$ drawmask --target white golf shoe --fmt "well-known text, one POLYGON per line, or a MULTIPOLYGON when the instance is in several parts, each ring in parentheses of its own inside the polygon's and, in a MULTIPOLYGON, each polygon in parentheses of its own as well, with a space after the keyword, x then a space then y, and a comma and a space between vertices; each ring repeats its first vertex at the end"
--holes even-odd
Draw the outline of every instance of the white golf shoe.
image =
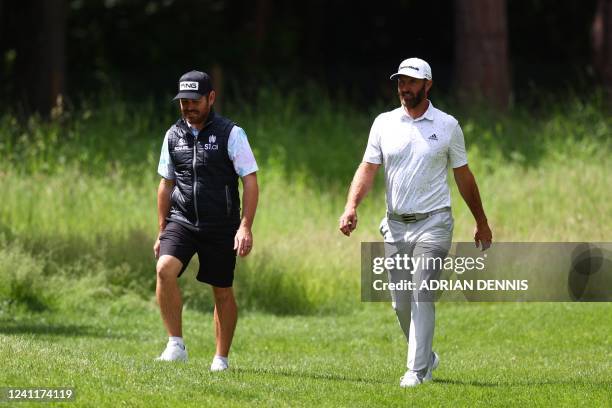
POLYGON ((211 372, 216 372, 228 370, 229 366, 229 364, 227 358, 223 359, 218 357, 219 356, 215 356, 211 364, 210 369, 211 372))
POLYGON ((187 361, 187 353, 186 346, 182 345, 175 341, 169 341, 165 349, 160 356, 155 359, 157 361, 187 361))
POLYGON ((436 352, 432 352, 432 360, 428 368, 426 375, 422 379, 418 377, 417 373, 409 370, 401 377, 400 382, 400 387, 404 388, 417 386, 427 382, 432 381, 432 372, 438 367, 440 359, 436 352))
POLYGON ((416 372, 408 370, 401 378, 400 381, 400 387, 405 388, 417 386, 421 384, 426 380, 422 380, 418 377, 416 372))

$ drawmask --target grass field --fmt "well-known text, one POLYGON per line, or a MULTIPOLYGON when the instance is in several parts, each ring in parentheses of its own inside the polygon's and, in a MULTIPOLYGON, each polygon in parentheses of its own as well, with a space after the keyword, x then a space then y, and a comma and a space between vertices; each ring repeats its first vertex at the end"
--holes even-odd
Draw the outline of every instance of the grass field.
POLYGON ((188 310, 185 315, 190 360, 186 364, 159 363, 152 360, 164 347, 164 334, 153 304, 129 301, 119 307, 120 301, 96 311, 66 316, 45 314, 14 319, 5 317, 0 320, 0 358, 3 362, 0 384, 11 386, 75 386, 77 401, 66 406, 321 406, 574 406, 597 407, 610 406, 612 393, 612 309, 609 304, 441 304, 438 308, 438 322, 434 347, 442 359, 433 383, 414 389, 405 390, 398 387, 405 361, 405 343, 389 305, 357 303, 350 314, 335 316, 278 316, 249 312, 241 318, 231 358, 232 370, 226 373, 208 373, 214 341, 210 314, 188 310))
MULTIPOLYGON (((75 406, 280 405, 303 406, 515 406, 611 406, 612 394, 612 306, 608 303, 440 304, 434 346, 443 358, 433 383, 411 391, 397 387, 405 365, 405 344, 390 305, 360 303, 359 242, 378 240, 377 226, 385 210, 382 178, 360 208, 360 229, 348 240, 338 233, 337 224, 351 177, 362 155, 371 121, 377 112, 394 107, 381 104, 365 112, 305 90, 287 95, 263 90, 257 100, 246 106, 224 105, 224 112, 245 127, 259 163, 260 203, 254 228, 255 246, 252 255, 238 263, 235 287, 242 312, 232 354, 232 372, 213 375, 207 371, 213 351, 210 290, 194 281, 195 258, 181 283, 185 302, 185 334, 191 356, 188 364, 168 365, 151 361, 164 347, 165 336, 153 297, 155 280, 152 246, 156 231, 155 195, 158 179, 156 168, 163 132, 176 117, 172 106, 161 107, 150 101, 130 104, 114 96, 93 100, 49 123, 33 118, 23 124, 8 113, 0 117, 0 179, 3 188, 0 213, 0 386, 76 386, 78 395, 75 406)), ((612 119, 596 98, 587 103, 579 100, 547 104, 546 112, 518 108, 503 116, 486 110, 465 110, 443 101, 438 105, 456 114, 463 125, 471 168, 476 176, 496 241, 611 241, 612 224, 612 119)), ((474 221, 453 186, 455 241, 469 241, 474 221)))

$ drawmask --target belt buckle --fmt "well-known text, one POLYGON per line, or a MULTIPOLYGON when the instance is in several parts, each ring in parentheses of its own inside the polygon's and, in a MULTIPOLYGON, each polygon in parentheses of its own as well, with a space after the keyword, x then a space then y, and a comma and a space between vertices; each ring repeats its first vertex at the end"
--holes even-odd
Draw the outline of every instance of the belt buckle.
POLYGON ((415 214, 402 214, 401 216, 403 221, 406 223, 414 223, 417 221, 416 216, 415 214))

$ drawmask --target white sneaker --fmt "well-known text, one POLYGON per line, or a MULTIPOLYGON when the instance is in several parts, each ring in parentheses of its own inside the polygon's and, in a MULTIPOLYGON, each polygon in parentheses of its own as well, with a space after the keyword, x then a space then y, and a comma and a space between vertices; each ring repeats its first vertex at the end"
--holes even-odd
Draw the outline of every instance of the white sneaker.
POLYGON ((155 361, 187 361, 187 353, 186 346, 181 346, 178 342, 174 341, 169 341, 165 349, 160 356, 155 359, 155 361))
POLYGON ((409 370, 401 377, 400 382, 400 387, 404 388, 417 386, 422 384, 428 382, 432 381, 432 371, 438 367, 440 359, 436 352, 432 352, 432 361, 429 366, 426 374, 424 378, 420 379, 416 372, 409 370))
POLYGON ((210 371, 213 372, 225 371, 229 368, 229 364, 226 358, 225 360, 224 360, 215 356, 210 367, 210 371))
POLYGON ((416 372, 409 370, 400 378, 400 387, 404 388, 417 386, 423 383, 424 379, 423 380, 419 379, 416 372))

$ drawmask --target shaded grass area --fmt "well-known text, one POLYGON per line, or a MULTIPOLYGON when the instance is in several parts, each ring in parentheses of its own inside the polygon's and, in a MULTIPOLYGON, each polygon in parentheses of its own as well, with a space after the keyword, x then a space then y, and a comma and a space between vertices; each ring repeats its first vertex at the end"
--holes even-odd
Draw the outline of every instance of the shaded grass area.
POLYGON ((612 393, 611 304, 440 304, 434 349, 441 355, 441 365, 435 373, 434 382, 416 389, 404 390, 398 386, 405 364, 405 342, 389 305, 354 303, 350 312, 341 316, 276 316, 259 313, 245 313, 239 324, 231 357, 232 371, 213 375, 207 371, 214 350, 212 314, 186 310, 184 331, 191 359, 187 364, 164 364, 151 361, 164 347, 164 334, 154 305, 144 301, 120 299, 116 302, 101 302, 96 307, 65 314, 14 315, 0 318, 0 357, 5 363, 0 375, 0 383, 9 386, 76 386, 77 400, 69 406, 197 406, 217 404, 232 406, 387 406, 404 405, 506 406, 509 402, 534 406, 608 406, 612 393), (116 306, 122 302, 130 305, 129 309, 119 312, 116 306))

